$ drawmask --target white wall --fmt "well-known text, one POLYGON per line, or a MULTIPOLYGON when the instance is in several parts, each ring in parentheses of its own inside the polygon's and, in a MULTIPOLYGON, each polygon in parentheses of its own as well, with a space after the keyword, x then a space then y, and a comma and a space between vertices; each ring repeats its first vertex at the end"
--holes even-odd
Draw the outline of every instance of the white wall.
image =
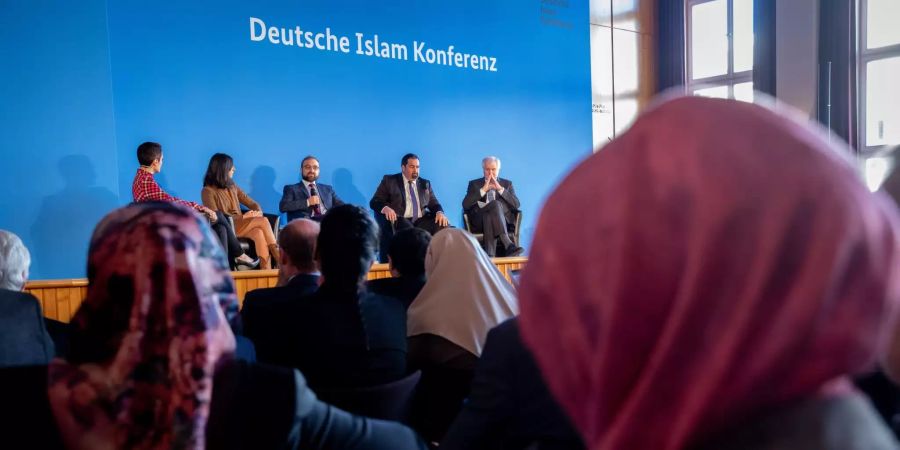
POLYGON ((778 0, 776 10, 776 90, 778 99, 807 113, 811 117, 815 116, 816 99, 817 49, 817 28, 819 0, 778 0))

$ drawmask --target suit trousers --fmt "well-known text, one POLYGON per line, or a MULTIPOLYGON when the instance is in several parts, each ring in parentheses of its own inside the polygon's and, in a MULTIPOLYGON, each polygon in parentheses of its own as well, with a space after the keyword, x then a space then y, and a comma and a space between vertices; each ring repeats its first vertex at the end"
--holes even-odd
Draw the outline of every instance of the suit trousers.
POLYGON ((496 250, 497 240, 499 239, 503 242, 512 242, 508 233, 508 224, 506 218, 507 207, 500 200, 495 200, 488 203, 482 208, 478 209, 470 218, 472 222, 473 231, 477 231, 480 225, 483 235, 483 247, 486 253, 492 257, 496 256, 496 250))
POLYGON ((234 263, 233 260, 243 254, 242 248, 234 233, 234 231, 228 220, 227 216, 222 211, 216 211, 217 220, 213 223, 211 223, 211 227, 222 245, 229 259, 229 265, 233 267, 234 263))
POLYGON ((398 217, 393 227, 395 232, 414 227, 422 229, 433 235, 438 232, 446 228, 435 223, 436 214, 432 213, 427 213, 413 222, 411 218, 398 217))

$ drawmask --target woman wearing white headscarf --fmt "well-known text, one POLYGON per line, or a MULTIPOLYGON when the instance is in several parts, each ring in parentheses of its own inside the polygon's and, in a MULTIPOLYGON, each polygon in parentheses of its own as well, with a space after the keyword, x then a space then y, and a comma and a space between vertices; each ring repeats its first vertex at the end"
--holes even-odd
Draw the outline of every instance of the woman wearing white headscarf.
POLYGON ((436 234, 430 244, 425 261, 427 282, 408 309, 409 358, 414 367, 426 364, 471 370, 481 353, 489 329, 518 314, 518 308, 515 290, 496 267, 474 238, 461 229, 446 229, 436 234))

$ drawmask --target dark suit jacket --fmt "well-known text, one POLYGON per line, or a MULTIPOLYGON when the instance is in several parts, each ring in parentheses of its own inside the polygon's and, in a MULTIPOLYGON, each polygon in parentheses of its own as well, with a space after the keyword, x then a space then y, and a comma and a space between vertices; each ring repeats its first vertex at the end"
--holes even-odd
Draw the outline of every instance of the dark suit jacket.
MULTIPOLYGON (((509 224, 515 224, 516 213, 520 207, 520 202, 516 194, 511 181, 503 178, 499 178, 498 182, 504 189, 503 195, 497 193, 496 200, 503 202, 506 207, 506 219, 509 224)), ((463 209, 471 218, 478 214, 479 207, 477 201, 486 202, 486 195, 482 196, 480 190, 484 185, 484 177, 469 181, 466 195, 462 203, 463 209)))
POLYGON ((291 323, 281 330, 286 342, 287 365, 301 370, 313 388, 345 388, 377 385, 400 379, 406 375, 406 312, 399 300, 370 293, 361 293, 328 285, 327 281, 315 293, 286 305, 285 316, 291 323))
POLYGON ((440 445, 440 450, 513 449, 584 449, 576 432, 548 390, 531 355, 522 342, 519 334, 517 319, 511 319, 489 331, 484 349, 476 369, 468 401, 440 445))
POLYGON ((252 290, 246 294, 241 313, 243 328, 243 334, 251 340, 255 346, 257 359, 261 362, 280 365, 286 365, 287 350, 290 346, 286 340, 284 329, 293 326, 292 321, 286 315, 287 304, 298 301, 304 296, 313 292, 318 288, 318 275, 299 274, 290 280, 286 286, 252 290))
POLYGON ((22 292, 0 289, 0 367, 46 364, 55 356, 55 349, 50 336, 46 329, 42 312, 39 302, 34 296, 22 292))
MULTIPOLYGON (((288 221, 298 218, 309 218, 312 213, 311 207, 307 206, 307 201, 310 196, 305 182, 284 186, 283 195, 279 204, 279 208, 281 212, 287 213, 288 221)), ((332 186, 316 182, 316 187, 318 195, 326 210, 338 206, 345 204, 336 194, 332 186)))
MULTIPOLYGON (((406 207, 405 190, 402 173, 398 173, 391 175, 385 175, 378 187, 370 202, 370 206, 376 213, 380 214, 384 206, 388 206, 396 212, 398 217, 402 217, 406 207)), ((423 211, 423 215, 429 213, 435 214, 443 209, 432 189, 431 184, 428 180, 420 177, 416 181, 418 196, 423 211)))
MULTIPOLYGON (((238 361, 221 367, 215 374, 212 402, 206 428, 206 448, 213 450, 271 449, 388 450, 426 450, 426 446, 414 432, 401 424, 355 416, 317 400, 300 373, 289 369, 238 361)), ((24 449, 65 450, 47 395, 47 366, 28 366, 0 369, 0 413, 5 419, 0 422, 0 434, 3 438, 3 448, 13 450, 24 449)))
POLYGON ((367 289, 371 292, 377 294, 395 298, 401 301, 407 309, 422 289, 426 281, 424 276, 418 277, 411 277, 402 276, 396 277, 371 280, 367 284, 367 289))

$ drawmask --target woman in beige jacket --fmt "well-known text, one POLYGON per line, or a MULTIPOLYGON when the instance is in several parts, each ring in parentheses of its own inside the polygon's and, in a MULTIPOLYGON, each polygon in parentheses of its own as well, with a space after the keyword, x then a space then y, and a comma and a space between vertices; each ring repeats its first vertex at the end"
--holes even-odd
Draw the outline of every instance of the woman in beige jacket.
POLYGON ((270 269, 274 266, 273 262, 278 256, 278 248, 274 234, 267 219, 263 217, 261 206, 232 181, 235 170, 233 160, 228 154, 216 153, 211 157, 204 180, 204 186, 201 192, 201 197, 203 205, 213 210, 221 211, 225 214, 231 216, 234 222, 235 234, 240 237, 250 238, 254 242, 261 269, 270 269), (240 209, 241 204, 250 210, 243 214, 240 209))

